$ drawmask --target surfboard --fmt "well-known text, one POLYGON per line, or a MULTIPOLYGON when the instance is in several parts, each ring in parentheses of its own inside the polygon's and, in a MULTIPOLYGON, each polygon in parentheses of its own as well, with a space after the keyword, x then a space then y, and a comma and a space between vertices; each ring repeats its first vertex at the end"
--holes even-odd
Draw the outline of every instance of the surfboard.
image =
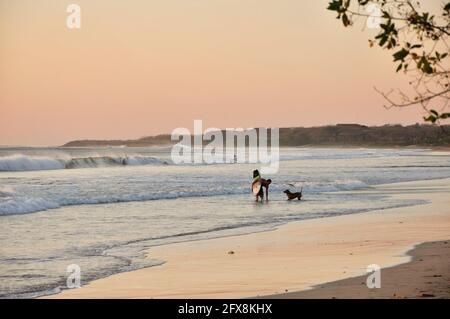
POLYGON ((258 180, 252 183, 252 187, 253 195, 255 195, 255 196, 260 192, 261 186, 261 182, 258 180))

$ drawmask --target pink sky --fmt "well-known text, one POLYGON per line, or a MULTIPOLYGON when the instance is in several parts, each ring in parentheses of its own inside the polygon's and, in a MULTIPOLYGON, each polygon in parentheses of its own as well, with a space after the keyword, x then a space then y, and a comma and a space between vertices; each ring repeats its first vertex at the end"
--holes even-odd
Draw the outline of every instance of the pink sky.
POLYGON ((268 0, 171 0, 164 1, 85 0, 0 0, 0 145, 58 145, 73 139, 125 139, 170 132, 177 127, 192 128, 194 119, 202 119, 205 127, 312 126, 339 123, 358 123, 371 125, 422 122, 419 108, 386 111, 382 106, 384 100, 373 90, 374 85, 383 90, 405 87, 408 79, 403 75, 397 75, 390 53, 377 48, 370 49, 367 40, 376 31, 362 30, 363 22, 351 29, 345 29, 326 8, 328 1, 268 0), (69 30, 66 26, 66 8, 71 2, 81 5, 81 30, 69 30))

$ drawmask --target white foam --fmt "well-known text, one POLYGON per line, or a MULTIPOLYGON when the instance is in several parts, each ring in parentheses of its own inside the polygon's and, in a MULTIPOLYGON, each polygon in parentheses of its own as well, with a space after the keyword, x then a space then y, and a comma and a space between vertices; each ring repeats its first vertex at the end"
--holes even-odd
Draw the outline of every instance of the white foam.
POLYGON ((313 181, 299 182, 294 182, 286 183, 292 185, 297 189, 299 189, 303 187, 306 192, 311 193, 331 192, 353 190, 365 188, 369 186, 369 185, 359 180, 347 179, 341 179, 343 180, 338 179, 333 181, 326 181, 326 180, 318 182, 313 181))
MULTIPOLYGON (((143 192, 115 194, 94 194, 88 196, 84 193, 79 196, 73 194, 70 196, 60 194, 51 198, 29 197, 28 195, 16 193, 11 187, 7 186, 0 190, 0 215, 11 215, 31 213, 65 206, 78 205, 105 204, 142 201, 163 200, 167 200, 181 198, 202 197, 249 194, 249 189, 245 183, 239 186, 231 188, 224 186, 216 187, 208 189, 186 190, 171 190, 151 192, 143 192)), ((360 189, 369 186, 360 180, 337 180, 332 182, 328 181, 320 182, 305 182, 289 183, 299 190, 302 186, 305 192, 309 194, 347 190, 360 189)), ((271 187, 272 192, 279 192, 285 189, 287 184, 283 183, 277 183, 271 187)))
POLYGON ((10 215, 30 213, 60 207, 58 203, 50 200, 46 200, 42 198, 32 198, 23 196, 17 193, 13 187, 7 185, 0 188, 0 215, 10 215))
POLYGON ((63 162, 54 158, 38 156, 27 156, 18 154, 15 155, 0 157, 0 171, 18 171, 41 170, 45 170, 62 169, 66 167, 63 162))
POLYGON ((35 198, 13 197, 11 198, 0 202, 0 215, 9 215, 24 214, 29 213, 51 209, 61 207, 58 203, 40 198, 35 198))
POLYGON ((93 156, 77 158, 55 158, 40 156, 27 156, 20 154, 0 157, 0 171, 25 171, 44 170, 67 169, 80 168, 99 167, 114 166, 137 165, 158 165, 169 164, 168 162, 149 156, 93 156))

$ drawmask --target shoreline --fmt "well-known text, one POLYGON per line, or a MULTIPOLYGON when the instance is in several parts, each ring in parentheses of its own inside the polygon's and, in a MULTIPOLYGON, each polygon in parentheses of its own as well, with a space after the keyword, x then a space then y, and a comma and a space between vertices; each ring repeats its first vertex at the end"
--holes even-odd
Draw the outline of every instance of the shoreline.
POLYGON ((360 192, 372 192, 404 198, 429 199, 428 204, 333 217, 291 222, 265 232, 156 246, 149 249, 150 258, 166 261, 163 265, 117 274, 90 282, 79 289, 69 290, 44 298, 241 298, 255 296, 269 296, 291 291, 300 291, 329 282, 364 275, 366 266, 375 262, 384 269, 409 262, 411 258, 404 254, 416 245, 428 241, 447 240, 450 229, 450 207, 449 203, 450 179, 433 180, 379 185, 360 192), (379 231, 385 228, 385 234, 379 231))
POLYGON ((434 242, 427 242, 417 245, 407 253, 413 259, 409 262, 388 268, 382 270, 380 278, 381 288, 367 289, 366 282, 368 274, 360 276, 327 283, 313 287, 313 289, 309 290, 266 296, 266 298, 273 299, 347 299, 351 298, 366 299, 370 298, 383 299, 391 298, 395 299, 418 298, 450 298, 450 240, 434 242))

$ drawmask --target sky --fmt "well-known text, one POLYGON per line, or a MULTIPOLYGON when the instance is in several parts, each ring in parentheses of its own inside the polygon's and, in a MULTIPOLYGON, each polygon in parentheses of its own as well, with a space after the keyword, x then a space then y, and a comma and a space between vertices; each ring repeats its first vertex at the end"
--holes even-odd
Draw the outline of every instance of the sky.
POLYGON ((387 110, 383 108, 383 98, 373 89, 405 88, 408 80, 403 74, 396 74, 391 53, 377 48, 369 48, 368 40, 377 30, 365 29, 363 21, 352 28, 344 28, 333 12, 326 10, 328 0, 83 0, 0 0, 0 145, 59 145, 74 139, 129 139, 169 132, 178 127, 192 129, 194 119, 203 120, 203 127, 229 128, 314 126, 341 123, 357 123, 369 125, 392 123, 410 124, 422 121, 422 112, 417 108, 387 110), (70 29, 66 27, 67 5, 77 3, 81 9, 81 29, 70 29))

